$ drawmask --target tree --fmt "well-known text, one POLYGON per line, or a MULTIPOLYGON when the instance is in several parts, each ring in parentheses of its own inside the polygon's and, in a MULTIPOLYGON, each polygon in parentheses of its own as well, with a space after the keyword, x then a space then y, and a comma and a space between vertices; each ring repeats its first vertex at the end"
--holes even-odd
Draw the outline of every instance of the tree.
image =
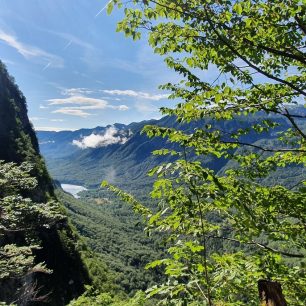
POLYGON ((157 176, 151 196, 159 200, 158 212, 151 212, 129 195, 105 183, 112 190, 129 203, 147 219, 148 228, 160 231, 167 237, 169 257, 153 262, 150 267, 163 265, 169 281, 149 290, 149 296, 160 294, 165 305, 190 305, 191 302, 210 305, 258 305, 256 283, 259 279, 274 280, 282 284, 289 305, 305 305, 305 295, 302 289, 306 284, 303 274, 303 264, 305 260, 305 223, 306 219, 304 178, 302 174, 293 182, 270 179, 296 168, 300 174, 306 161, 305 111, 301 105, 306 98, 306 58, 305 54, 306 30, 306 1, 290 0, 263 1, 239 0, 235 1, 163 0, 123 2, 119 0, 112 0, 107 7, 110 13, 114 5, 125 8, 125 17, 118 25, 118 30, 135 39, 140 39, 144 33, 148 33, 148 41, 156 53, 164 57, 166 65, 180 74, 182 79, 178 84, 168 83, 160 87, 171 92, 169 98, 180 101, 174 109, 162 108, 162 114, 175 116, 179 122, 201 121, 202 126, 189 133, 166 127, 147 126, 144 131, 151 137, 165 137, 171 142, 180 145, 181 150, 162 149, 153 153, 159 155, 170 154, 178 158, 175 162, 161 165, 149 173, 157 176), (206 167, 203 161, 207 157, 231 161, 231 166, 217 173, 206 167), (218 122, 232 122, 234 119, 238 124, 228 130, 219 128, 218 122), (213 69, 219 73, 213 82, 205 82, 205 77, 213 69), (258 134, 265 140, 253 142, 258 134))
POLYGON ((58 203, 54 201, 50 201, 46 203, 35 203, 25 195, 37 186, 37 180, 30 175, 33 168, 29 163, 23 163, 19 166, 14 163, 6 163, 0 160, 0 285, 1 289, 0 298, 11 302, 20 302, 24 303, 33 302, 41 302, 47 299, 47 295, 39 295, 40 288, 38 288, 34 277, 34 273, 52 273, 43 262, 38 262, 35 256, 35 252, 41 248, 40 244, 41 242, 37 234, 40 229, 53 227, 61 222, 66 222, 66 216, 63 215, 58 203), (16 296, 10 296, 9 294, 13 283, 16 288, 16 296))

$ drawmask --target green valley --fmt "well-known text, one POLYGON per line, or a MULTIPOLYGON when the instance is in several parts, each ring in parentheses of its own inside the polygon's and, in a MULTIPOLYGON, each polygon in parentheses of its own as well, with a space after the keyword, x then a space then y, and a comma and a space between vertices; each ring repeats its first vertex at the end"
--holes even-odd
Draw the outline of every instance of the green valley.
POLYGON ((306 119, 306 4, 304 0, 204 0, 116 0, 91 2, 86 0, 17 0, 13 1, 2 0, 0 7, 0 305, 9 306, 290 306, 304 306, 306 302, 306 119), (120 33, 138 43, 122 39, 120 33))

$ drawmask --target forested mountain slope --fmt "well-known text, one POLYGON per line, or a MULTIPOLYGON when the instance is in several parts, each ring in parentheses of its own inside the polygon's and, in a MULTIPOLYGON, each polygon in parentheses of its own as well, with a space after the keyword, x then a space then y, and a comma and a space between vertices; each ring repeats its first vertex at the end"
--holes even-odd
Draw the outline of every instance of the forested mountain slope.
MULTIPOLYGON (((58 197, 67 209, 73 224, 85 240, 87 245, 94 251, 105 265, 108 271, 108 278, 112 279, 117 291, 121 291, 130 296, 134 294, 137 290, 144 290, 162 280, 161 274, 151 269, 147 270, 145 266, 152 261, 157 259, 162 253, 162 246, 158 243, 160 239, 157 237, 148 237, 144 231, 144 227, 141 223, 141 218, 135 215, 130 207, 107 194, 101 194, 90 192, 86 196, 82 196, 81 199, 76 199, 72 196, 64 192, 59 188, 56 192, 58 197), (108 197, 109 200, 104 199, 108 197)), ((104 275, 96 275, 102 280, 104 275)))
POLYGON ((76 247, 78 239, 69 225, 62 206, 58 201, 55 195, 51 180, 39 152, 38 141, 27 115, 26 99, 18 88, 13 79, 8 73, 4 65, 0 61, 0 161, 0 200, 1 204, 0 209, 0 301, 22 305, 65 305, 72 299, 83 293, 85 284, 90 282, 87 270, 76 247))
MULTIPOLYGON (((162 162, 168 162, 175 157, 164 157, 152 156, 151 151, 165 147, 179 149, 172 144, 161 138, 149 138, 141 132, 145 125, 155 124, 172 128, 178 128, 186 133, 191 134, 204 125, 214 124, 214 128, 229 132, 240 127, 253 126, 265 119, 271 119, 278 122, 279 126, 273 129, 272 133, 260 133, 252 132, 239 139, 255 146, 262 144, 272 148, 279 132, 290 127, 287 121, 277 116, 267 116, 264 112, 253 116, 237 116, 232 122, 218 121, 213 122, 210 118, 204 120, 187 124, 180 124, 172 117, 126 125, 118 124, 111 126, 73 131, 51 132, 37 132, 41 149, 53 176, 62 182, 83 185, 91 189, 86 192, 82 192, 80 201, 59 191, 59 195, 69 212, 73 223, 92 249, 99 254, 112 272, 117 285, 127 293, 132 293, 139 289, 144 290, 160 277, 158 272, 143 270, 146 264, 156 258, 163 252, 160 238, 148 238, 143 231, 140 218, 135 217, 129 205, 121 203, 114 195, 104 189, 97 188, 103 179, 132 192, 137 198, 151 207, 155 205, 149 197, 150 187, 153 179, 147 176, 147 171, 162 162)), ((266 184, 272 184, 276 182, 292 186, 303 177, 303 169, 298 166, 293 166, 273 172, 266 180, 266 184)), ((227 169, 235 166, 235 162, 206 156, 202 162, 221 174, 227 169)), ((296 106, 293 110, 298 113, 305 113, 304 108, 296 106)), ((193 159, 197 159, 196 155, 189 155, 193 159)))
MULTIPOLYGON (((261 142, 271 142, 277 138, 278 132, 285 130, 289 127, 288 122, 280 116, 267 116, 264 112, 251 116, 240 116, 231 121, 213 121, 209 118, 187 124, 180 124, 172 117, 165 117, 159 120, 153 120, 127 125, 117 124, 113 126, 99 127, 92 129, 83 129, 75 131, 47 132, 41 130, 37 133, 42 153, 46 160, 49 170, 54 178, 62 182, 80 184, 95 188, 99 185, 102 180, 107 180, 111 183, 129 189, 138 189, 151 181, 147 176, 147 171, 160 163, 174 158, 170 157, 164 157, 152 156, 151 152, 165 147, 175 148, 164 139, 156 137, 150 139, 140 132, 145 125, 157 125, 172 128, 178 128, 190 135, 203 125, 212 125, 214 129, 229 132, 239 128, 251 127, 259 123, 264 119, 277 121, 279 126, 274 129, 272 133, 258 133, 254 131, 240 137, 240 141, 255 144, 261 142)), ((222 171, 232 165, 226 161, 207 155, 203 161, 208 167, 217 171, 222 171)), ((296 113, 305 113, 305 109, 301 106, 293 106, 296 113)))

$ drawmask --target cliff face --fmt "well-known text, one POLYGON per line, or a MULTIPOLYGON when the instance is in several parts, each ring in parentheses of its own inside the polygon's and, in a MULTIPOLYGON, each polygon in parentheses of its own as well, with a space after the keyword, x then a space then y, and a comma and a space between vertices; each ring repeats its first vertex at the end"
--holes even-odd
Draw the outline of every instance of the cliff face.
MULTIPOLYGON (((88 274, 80 255, 76 247, 78 240, 65 216, 47 226, 40 225, 38 220, 34 220, 29 226, 31 233, 20 230, 14 231, 3 230, 5 214, 1 215, 1 204, 0 207, 0 248, 4 249, 11 244, 19 248, 29 246, 30 240, 35 238, 39 245, 33 252, 35 264, 44 262, 46 266, 53 273, 38 273, 42 271, 32 271, 16 278, 5 275, 7 273, 0 273, 0 300, 9 303, 15 302, 19 305, 39 305, 43 302, 39 297, 47 295, 44 300, 45 305, 65 305, 72 299, 80 295, 84 290, 84 284, 89 282, 88 274), (27 298, 23 297, 25 287, 33 288, 37 291, 36 298, 27 298)), ((21 192, 24 198, 29 198, 36 205, 47 205, 52 202, 56 210, 64 213, 54 194, 52 183, 40 153, 36 136, 27 115, 26 99, 20 91, 12 78, 8 74, 6 69, 0 60, 0 160, 7 162, 14 162, 18 165, 24 162, 30 163, 33 167, 31 174, 37 181, 37 186, 30 190, 21 192)), ((0 203, 4 200, 0 196, 0 203)))
POLYGON ((34 174, 38 181, 39 182, 38 187, 33 193, 33 197, 39 201, 46 200, 46 197, 53 194, 52 184, 41 156, 40 157, 37 138, 27 115, 26 99, 25 98, 15 83, 13 78, 8 74, 5 67, 0 60, 0 160, 19 163, 26 161, 31 162, 34 166, 34 174))

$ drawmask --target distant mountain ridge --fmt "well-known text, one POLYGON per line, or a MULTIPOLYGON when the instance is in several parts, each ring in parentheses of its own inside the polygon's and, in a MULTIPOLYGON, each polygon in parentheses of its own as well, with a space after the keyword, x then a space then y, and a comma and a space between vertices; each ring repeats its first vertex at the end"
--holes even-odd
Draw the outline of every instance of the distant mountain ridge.
MULTIPOLYGON (((82 129, 75 131, 47 132, 38 130, 37 135, 39 140, 41 151, 46 160, 48 167, 54 178, 62 182, 70 183, 90 187, 97 187, 101 181, 105 179, 120 186, 135 184, 139 186, 150 181, 146 174, 148 170, 155 166, 162 161, 173 160, 173 157, 160 157, 152 156, 151 152, 157 149, 172 146, 165 139, 159 138, 150 139, 145 135, 140 132, 145 125, 155 125, 178 128, 190 133, 205 124, 211 124, 217 129, 221 129, 225 131, 229 131, 242 126, 246 127, 256 123, 268 116, 264 113, 260 113, 249 117, 240 116, 231 121, 221 121, 213 122, 208 118, 201 121, 181 124, 176 121, 174 117, 164 117, 159 120, 153 120, 136 123, 132 123, 128 125, 116 124, 112 126, 98 127, 91 129, 82 129), (104 137, 109 129, 116 129, 117 133, 112 136, 117 137, 121 134, 122 137, 126 137, 126 141, 120 143, 119 138, 117 143, 103 144, 103 142, 95 147, 78 146, 76 142, 85 141, 91 137, 99 136, 104 137)), ((266 133, 259 134, 252 132, 246 136, 242 136, 241 140, 251 143, 258 141, 275 139, 278 131, 284 130, 289 127, 288 122, 281 116, 268 117, 276 121, 281 125, 274 130, 272 134, 266 133)), ((220 171, 228 162, 221 159, 217 159, 207 156, 204 161, 208 166, 216 171, 220 171)), ((306 112, 304 108, 300 106, 295 108, 298 113, 306 112)))

